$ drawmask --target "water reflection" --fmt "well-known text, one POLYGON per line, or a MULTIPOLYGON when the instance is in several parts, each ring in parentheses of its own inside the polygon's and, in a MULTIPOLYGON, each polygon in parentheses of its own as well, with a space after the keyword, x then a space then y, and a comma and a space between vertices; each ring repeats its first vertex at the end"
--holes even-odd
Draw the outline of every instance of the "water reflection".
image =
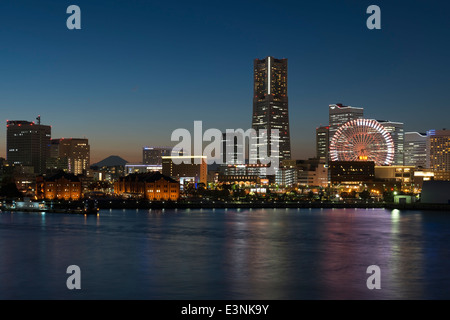
POLYGON ((406 211, 338 209, 274 209, 154 210, 114 210, 101 212, 100 216, 6 213, 0 214, 0 298, 83 299, 425 299, 429 297, 448 297, 450 258, 447 248, 450 240, 450 219, 445 215, 406 211), (82 290, 75 295, 65 287, 67 265, 78 264, 83 274, 82 290), (371 265, 378 265, 381 269, 381 290, 368 290, 366 268, 371 265))

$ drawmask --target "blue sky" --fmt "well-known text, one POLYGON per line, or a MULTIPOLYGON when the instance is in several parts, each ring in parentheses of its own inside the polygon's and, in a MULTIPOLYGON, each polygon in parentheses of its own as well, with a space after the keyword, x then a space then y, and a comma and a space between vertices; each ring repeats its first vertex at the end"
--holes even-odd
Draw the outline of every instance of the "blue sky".
POLYGON ((52 125, 52 137, 86 137, 90 139, 92 163, 111 155, 118 155, 130 161, 141 161, 142 145, 175 145, 170 140, 171 132, 179 127, 193 131, 194 120, 202 120, 204 129, 250 128, 251 124, 253 80, 252 76, 253 59, 269 56, 288 59, 288 89, 293 157, 300 159, 315 156, 315 127, 328 123, 328 104, 337 103, 365 108, 365 117, 404 122, 406 131, 421 131, 450 127, 450 65, 448 60, 450 49, 450 4, 444 1, 213 1, 43 1, 1 0, 0 5, 0 156, 6 157, 6 120, 33 120, 41 114, 42 123, 52 125), (366 28, 367 6, 375 4, 381 8, 381 30, 370 30, 366 28), (68 30, 66 9, 73 3, 81 8, 81 30, 68 30))

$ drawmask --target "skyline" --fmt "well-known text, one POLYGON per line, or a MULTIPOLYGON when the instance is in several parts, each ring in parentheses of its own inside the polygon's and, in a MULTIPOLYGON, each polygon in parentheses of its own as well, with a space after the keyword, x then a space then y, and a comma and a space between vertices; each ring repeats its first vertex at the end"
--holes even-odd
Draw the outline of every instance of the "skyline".
POLYGON ((450 70, 447 58, 450 24, 445 13, 450 7, 447 3, 429 4, 401 1, 394 4, 384 1, 358 3, 322 1, 318 3, 298 4, 291 1, 281 1, 275 6, 264 2, 250 1, 225 3, 196 1, 149 4, 144 1, 135 1, 125 6, 119 3, 76 1, 81 9, 82 30, 68 30, 65 25, 67 17, 66 8, 73 3, 55 4, 47 0, 37 4, 30 1, 0 4, 1 38, 0 53, 1 61, 0 105, 3 112, 0 121, 0 156, 6 157, 6 120, 33 120, 41 114, 43 124, 52 126, 52 138, 88 138, 91 146, 91 164, 116 154, 130 162, 141 162, 143 146, 173 146, 169 136, 177 127, 192 130, 194 121, 203 121, 205 128, 232 129, 251 129, 253 89, 253 60, 269 56, 288 59, 288 87, 292 158, 306 158, 315 156, 315 128, 328 124, 328 105, 336 103, 364 108, 365 118, 403 122, 406 132, 448 128, 450 115, 448 87, 450 82, 445 76, 450 70), (366 7, 375 3, 381 7, 381 30, 368 30, 366 26, 366 7), (231 4, 239 5, 238 10, 231 4))

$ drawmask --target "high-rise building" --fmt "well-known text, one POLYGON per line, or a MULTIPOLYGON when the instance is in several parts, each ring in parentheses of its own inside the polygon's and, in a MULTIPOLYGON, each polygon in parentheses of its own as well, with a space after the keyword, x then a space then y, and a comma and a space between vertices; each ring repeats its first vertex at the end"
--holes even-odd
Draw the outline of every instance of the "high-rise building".
POLYGON ((362 108, 353 107, 349 106, 345 106, 340 103, 334 104, 329 105, 329 140, 331 141, 339 126, 343 125, 349 121, 363 118, 364 109, 362 108))
POLYGON ((145 146, 147 147, 143 147, 143 164, 158 165, 162 165, 162 157, 165 156, 170 156, 171 154, 172 148, 170 147, 153 147, 145 146))
POLYGON ((427 131, 427 167, 434 171, 434 180, 450 180, 450 130, 442 129, 444 130, 431 130, 427 131))
MULTIPOLYGON (((274 130, 278 130, 279 134, 278 142, 279 144, 279 164, 283 161, 291 158, 291 149, 289 123, 287 83, 287 59, 276 59, 270 56, 263 59, 254 59, 254 87, 253 104, 252 127, 261 136, 259 130, 267 130, 267 156, 274 156, 271 151, 273 145, 276 141, 272 134, 274 130)), ((255 158, 260 161, 262 156, 258 154, 255 158)))
POLYGON ((51 136, 51 126, 40 124, 40 117, 37 117, 38 123, 19 120, 7 121, 7 159, 10 164, 14 165, 33 166, 35 174, 43 174, 46 170, 46 162, 49 155, 49 148, 51 136))
POLYGON ((385 128, 387 132, 389 132, 392 138, 394 145, 394 157, 392 165, 400 166, 404 164, 404 124, 400 122, 396 122, 383 120, 378 120, 379 123, 385 128))
POLYGON ((422 168, 426 168, 427 154, 426 148, 427 142, 427 136, 425 133, 411 132, 406 132, 404 136, 405 136, 404 145, 404 166, 414 166, 417 168, 421 167, 422 168))
POLYGON ((90 166, 90 146, 87 138, 60 138, 58 139, 51 139, 50 150, 50 155, 51 155, 49 163, 47 167, 50 169, 64 170, 63 171, 77 175, 83 174, 90 166))
POLYGON ((316 129, 316 158, 323 162, 327 162, 328 161, 329 151, 329 141, 330 143, 329 134, 329 126, 322 126, 317 128, 316 129))

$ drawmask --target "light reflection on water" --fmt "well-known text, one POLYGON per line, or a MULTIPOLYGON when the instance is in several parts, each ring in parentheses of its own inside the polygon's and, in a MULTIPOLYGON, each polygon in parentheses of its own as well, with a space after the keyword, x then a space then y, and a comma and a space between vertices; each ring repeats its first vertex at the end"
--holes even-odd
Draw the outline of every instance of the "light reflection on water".
POLYGON ((448 247, 450 236, 450 217, 445 213, 375 209, 272 209, 154 210, 103 210, 99 216, 4 212, 0 214, 0 299, 7 299, 298 299, 450 299, 448 270, 450 266, 448 247), (71 291, 66 288, 66 267, 74 264, 81 268, 81 290, 71 291), (381 290, 369 290, 366 285, 367 269, 371 264, 381 267, 381 290))

